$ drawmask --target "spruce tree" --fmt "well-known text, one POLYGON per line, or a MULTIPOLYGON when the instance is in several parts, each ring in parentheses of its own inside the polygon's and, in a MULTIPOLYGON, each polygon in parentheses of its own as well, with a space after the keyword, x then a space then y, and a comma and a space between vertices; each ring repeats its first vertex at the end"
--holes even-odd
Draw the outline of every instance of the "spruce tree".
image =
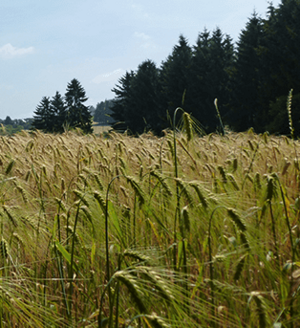
POLYGON ((63 98, 59 92, 57 92, 50 102, 50 107, 52 112, 53 112, 55 120, 54 121, 53 132, 57 132, 60 133, 64 132, 64 128, 66 123, 67 115, 66 107, 63 98))
POLYGON ((127 122, 129 117, 126 113, 130 111, 130 108, 134 101, 133 97, 132 88, 132 82, 134 78, 135 74, 132 70, 131 72, 126 72, 124 76, 119 79, 119 84, 115 86, 112 90, 116 95, 113 104, 111 108, 112 113, 111 116, 115 121, 114 128, 118 130, 126 130, 128 127, 127 122))
POLYGON ((51 111, 50 101, 49 97, 43 97, 41 101, 36 108, 35 112, 34 110, 34 115, 32 124, 32 128, 35 129, 41 130, 44 132, 51 132, 53 131, 54 121, 54 114, 52 110, 51 111))
POLYGON ((160 71, 160 77, 162 89, 162 93, 160 101, 162 105, 169 113, 172 117, 174 112, 177 107, 183 107, 185 111, 189 112, 188 100, 190 96, 189 91, 189 76, 191 67, 192 53, 191 47, 190 47, 186 38, 181 34, 177 45, 175 45, 172 52, 164 62, 162 63, 160 71))
POLYGON ((262 71, 261 62, 257 52, 259 48, 263 34, 263 28, 262 21, 255 12, 254 12, 247 23, 245 29, 241 31, 237 45, 236 60, 234 64, 234 68, 231 80, 230 105, 230 117, 228 118, 231 128, 237 131, 244 131, 252 127, 257 131, 261 129, 260 114, 261 106, 259 101, 260 97, 260 87, 262 79, 262 71))
POLYGON ((116 95, 112 109, 111 117, 117 121, 115 128, 117 129, 120 127, 129 131, 134 134, 139 134, 150 130, 156 133, 161 133, 162 127, 166 125, 163 121, 165 114, 161 112, 161 107, 159 101, 160 86, 159 81, 159 72, 154 62, 150 60, 146 60, 138 66, 137 72, 127 72, 119 81, 119 85, 112 90, 116 95))
POLYGON ((161 106, 159 96, 161 89, 159 81, 159 72, 154 62, 150 60, 146 60, 140 64, 131 85, 132 94, 134 101, 128 109, 127 112, 127 116, 125 119, 130 129, 136 133, 142 133, 150 130, 158 134, 159 134, 166 124, 166 110, 161 110, 161 106))
POLYGON ((223 35, 218 27, 211 35, 206 29, 199 35, 196 44, 193 49, 193 54, 189 80, 190 89, 189 106, 190 110, 195 118, 201 123, 207 132, 212 132, 219 128, 219 121, 214 103, 214 99, 218 98, 218 104, 221 116, 225 116, 229 99, 229 86, 228 82, 233 63, 234 55, 234 48, 231 38, 227 35, 223 35))
POLYGON ((65 96, 66 104, 68 113, 67 116, 67 124, 72 128, 80 128, 85 133, 90 133, 93 131, 92 126, 92 116, 87 106, 84 105, 88 98, 86 96, 85 90, 77 79, 73 79, 67 86, 67 90, 65 96))
POLYGON ((293 89, 295 98, 300 92, 300 63, 299 59, 300 55, 300 26, 299 22, 300 12, 300 0, 286 0, 281 3, 277 9, 270 5, 268 19, 265 20, 263 25, 264 33, 260 48, 258 50, 261 62, 263 80, 261 84, 261 92, 260 101, 263 108, 260 121, 265 123, 262 130, 270 126, 270 118, 279 121, 281 117, 285 117, 284 112, 286 111, 285 100, 290 90, 293 89), (278 114, 278 119, 275 118, 278 114))

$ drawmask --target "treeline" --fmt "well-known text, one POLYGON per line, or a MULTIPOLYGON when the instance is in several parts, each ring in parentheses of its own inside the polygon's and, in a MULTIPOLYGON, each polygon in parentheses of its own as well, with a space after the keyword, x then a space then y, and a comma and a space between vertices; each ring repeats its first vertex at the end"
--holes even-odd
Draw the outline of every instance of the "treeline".
POLYGON ((0 119, 0 124, 1 126, 0 131, 0 135, 12 135, 23 130, 27 130, 31 128, 32 120, 31 118, 23 119, 11 119, 11 117, 10 116, 6 116, 6 118, 4 120, 0 119))
POLYGON ((54 133, 61 133, 70 129, 77 128, 81 129, 85 133, 90 133, 93 131, 92 126, 92 116, 88 107, 84 104, 87 100, 86 93, 78 80, 74 79, 67 85, 67 89, 64 98, 58 91, 51 99, 45 96, 35 110, 32 125, 32 129, 42 130, 43 132, 54 133))
POLYGON ((128 72, 121 78, 113 90, 115 97, 111 117, 118 121, 123 129, 128 129, 134 134, 150 130, 158 134, 164 129, 170 126, 170 119, 177 107, 181 107, 197 119, 207 133, 220 129, 220 123, 213 100, 218 99, 218 107, 224 124, 234 131, 244 131, 252 127, 257 132, 265 132, 285 134, 290 133, 286 102, 289 91, 293 89, 292 119, 296 134, 300 135, 300 26, 299 22, 300 12, 300 0, 283 0, 277 9, 269 4, 267 19, 262 19, 254 12, 240 34, 238 42, 234 45, 229 35, 224 35, 218 27, 212 33, 206 30, 200 33, 194 46, 190 46, 184 36, 180 35, 178 44, 174 46, 173 51, 158 68, 152 60, 146 60, 138 66, 137 70, 128 72))

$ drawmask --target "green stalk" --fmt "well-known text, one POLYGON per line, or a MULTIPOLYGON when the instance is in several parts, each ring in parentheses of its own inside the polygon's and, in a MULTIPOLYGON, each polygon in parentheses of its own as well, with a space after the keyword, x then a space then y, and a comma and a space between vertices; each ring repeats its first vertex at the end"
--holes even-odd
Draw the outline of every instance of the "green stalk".
POLYGON ((272 222, 272 230, 273 236, 275 247, 275 255, 277 267, 277 268, 280 272, 279 254, 278 245, 276 234, 276 225, 274 215, 273 216, 272 204, 271 200, 268 200, 270 211, 271 218, 272 222))
POLYGON ((217 101, 217 97, 214 102, 217 113, 217 117, 218 116, 221 128, 221 133, 224 137, 225 134, 225 131, 221 116, 219 111, 217 101))
POLYGON ((173 259, 174 269, 176 272, 177 262, 177 221, 179 220, 180 212, 180 202, 179 185, 177 181, 179 175, 178 174, 177 152, 176 141, 176 115, 179 110, 180 110, 184 111, 179 107, 175 110, 173 118, 173 135, 174 155, 174 165, 175 169, 176 187, 176 191, 177 203, 175 212, 174 227, 174 242, 173 259))
MULTIPOLYGON (((289 220, 288 212, 284 194, 283 189, 278 176, 277 177, 277 173, 275 176, 279 185, 282 199, 284 207, 286 223, 288 228, 289 233, 289 237, 292 251, 292 263, 291 272, 292 270, 291 278, 290 287, 291 285, 291 290, 292 290, 294 283, 293 275, 295 260, 296 257, 294 244, 293 241, 292 231, 291 226, 289 220)), ((290 328, 292 328, 294 327, 293 323, 294 309, 294 299, 295 298, 291 297, 290 304, 290 313, 291 319, 290 328)))
POLYGON ((78 204, 76 213, 75 218, 74 226, 73 230, 73 234, 71 249, 71 257, 69 269, 69 280, 70 284, 69 301, 69 319, 71 319, 72 300, 73 288, 73 282, 72 284, 74 270, 73 269, 74 257, 75 241, 75 237, 78 219, 79 217, 80 204, 82 199, 84 196, 80 199, 80 200, 78 204))
MULTIPOLYGON (((225 207, 221 205, 222 206, 218 206, 212 211, 209 222, 208 234, 208 238, 209 256, 209 266, 210 276, 211 296, 211 311, 212 315, 214 314, 215 310, 214 288, 214 282, 213 284, 214 274, 214 269, 212 257, 211 237, 211 232, 212 222, 213 216, 216 211, 217 210, 221 208, 225 208, 225 207)), ((216 326, 215 325, 215 323, 213 320, 212 322, 212 327, 216 326)))

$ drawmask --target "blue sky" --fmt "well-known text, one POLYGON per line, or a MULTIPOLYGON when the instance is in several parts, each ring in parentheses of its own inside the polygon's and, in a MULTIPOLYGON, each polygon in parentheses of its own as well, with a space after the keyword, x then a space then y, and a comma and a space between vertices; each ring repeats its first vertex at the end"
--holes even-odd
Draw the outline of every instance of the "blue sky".
MULTIPOLYGON (((57 90, 63 95, 67 85, 73 78, 77 78, 84 88, 89 99, 87 105, 96 105, 98 102, 115 97, 111 90, 126 71, 135 70, 142 61, 152 59, 158 66, 172 51, 173 46, 178 42, 179 35, 184 34, 191 46, 195 44, 198 35, 206 28, 211 32, 217 27, 237 41, 239 35, 254 10, 263 18, 267 14, 268 0, 174 0, 170 1, 156 0, 80 0, 0 0, 0 119, 10 115, 11 119, 32 117, 36 107, 44 96, 53 96, 57 90)), ((272 0, 273 5, 277 7, 282 1, 272 0)))

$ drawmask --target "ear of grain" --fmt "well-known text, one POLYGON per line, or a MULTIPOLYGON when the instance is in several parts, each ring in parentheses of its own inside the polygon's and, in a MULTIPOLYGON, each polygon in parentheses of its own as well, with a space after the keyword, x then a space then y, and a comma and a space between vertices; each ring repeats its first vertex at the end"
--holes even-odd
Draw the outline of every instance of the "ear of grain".
POLYGON ((16 187, 17 192, 20 193, 25 204, 29 202, 27 194, 25 190, 21 185, 17 184, 17 182, 14 182, 14 183, 16 187))
POLYGON ((276 189, 276 182, 273 176, 267 176, 267 182, 266 197, 266 201, 271 201, 273 197, 276 197, 277 190, 276 189))
POLYGON ((260 174, 257 172, 255 175, 254 179, 254 183, 255 187, 257 190, 261 190, 262 187, 261 184, 260 174))
POLYGON ((289 127, 291 135, 291 138, 294 139, 294 130, 292 118, 291 105, 292 107, 292 97, 293 89, 291 89, 288 96, 287 101, 287 108, 289 123, 289 127))
POLYGON ((9 163, 5 170, 5 174, 8 175, 10 173, 11 173, 12 170, 15 164, 15 160, 12 159, 9 163))
POLYGON ((250 300, 252 299, 255 301, 256 305, 256 310, 259 320, 259 327, 261 328, 265 328, 270 327, 269 316, 266 309, 267 309, 267 306, 264 297, 258 292, 251 292, 250 300))
POLYGON ((206 196, 205 198, 205 193, 201 185, 196 181, 193 181, 188 184, 192 187, 193 187, 196 192, 201 203, 204 208, 207 209, 208 207, 208 202, 206 196))
POLYGON ((245 259, 247 255, 248 254, 244 255, 240 258, 236 267, 236 270, 234 276, 234 281, 239 280, 241 276, 241 274, 243 270, 245 262, 245 259))
POLYGON ((180 189, 181 194, 184 195, 188 202, 190 206, 193 206, 194 204, 193 198, 187 187, 189 185, 182 180, 178 178, 176 179, 175 179, 178 184, 178 185, 180 189))
POLYGON ((103 212, 104 214, 106 210, 106 202, 104 197, 97 191, 94 192, 94 197, 99 205, 103 212))
POLYGON ((190 233, 190 218, 189 213, 188 206, 186 206, 181 210, 180 223, 180 229, 183 237, 185 237, 186 232, 189 233, 190 233))
POLYGON ((0 242, 0 255, 2 259, 6 259, 8 256, 8 245, 6 240, 4 239, 3 238, 0 242))
POLYGON ((240 189, 233 175, 228 173, 226 174, 228 175, 226 175, 231 184, 237 192, 238 191, 240 190, 240 189))
POLYGON ((142 294, 143 294, 141 290, 138 286, 134 277, 128 273, 124 271, 119 271, 114 274, 112 278, 117 280, 119 281, 126 286, 131 296, 138 308, 141 314, 142 313, 147 314, 148 312, 144 299, 142 298, 142 294))
POLYGON ((151 315, 147 315, 146 317, 150 322, 151 327, 156 328, 171 328, 171 326, 170 325, 166 323, 164 319, 158 316, 154 313, 151 315))
POLYGON ((132 258, 139 261, 140 262, 144 264, 150 265, 153 264, 153 260, 152 258, 148 256, 143 253, 136 250, 134 250, 128 249, 123 252, 124 256, 132 258))
POLYGON ((155 177, 161 184, 166 194, 171 197, 173 194, 170 187, 166 181, 166 178, 159 172, 155 170, 150 172, 150 175, 155 177))
POLYGON ((238 162, 237 158, 234 158, 233 161, 232 165, 233 169, 232 173, 233 171, 233 173, 237 170, 238 166, 238 162))
POLYGON ((6 205, 3 205, 2 207, 4 211, 7 215, 11 223, 16 227, 18 226, 17 221, 13 216, 13 215, 10 210, 6 205))
POLYGON ((183 127, 187 137, 187 140, 190 141, 193 137, 193 132, 192 121, 190 115, 188 113, 184 112, 182 116, 183 122, 183 127))
POLYGON ((142 190, 139 185, 133 177, 127 176, 125 177, 127 181, 131 186, 136 193, 138 197, 140 204, 140 205, 144 204, 145 200, 145 196, 143 191, 142 190))
POLYGON ((224 183, 227 183, 227 179, 225 170, 222 166, 218 166, 218 169, 222 178, 222 182, 224 183))
POLYGON ((237 213, 234 209, 227 209, 227 212, 229 216, 239 229, 240 231, 245 232, 246 230, 246 226, 242 219, 241 219, 237 213))

